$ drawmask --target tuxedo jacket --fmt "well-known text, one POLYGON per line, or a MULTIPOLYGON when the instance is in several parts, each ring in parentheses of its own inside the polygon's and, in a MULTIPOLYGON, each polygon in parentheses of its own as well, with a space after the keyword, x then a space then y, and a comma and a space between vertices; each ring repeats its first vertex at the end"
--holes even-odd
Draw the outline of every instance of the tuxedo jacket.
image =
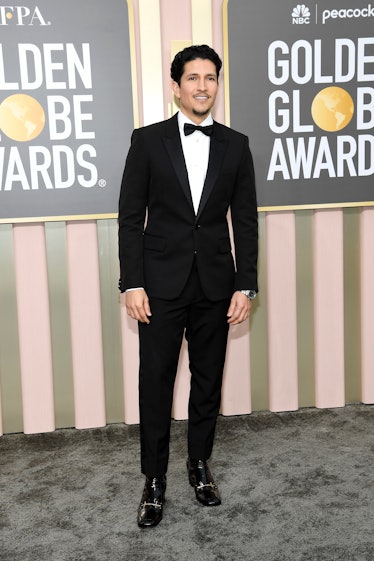
POLYGON ((148 296, 170 300, 179 296, 186 283, 195 259, 202 287, 207 298, 213 301, 230 298, 235 290, 246 289, 257 289, 257 208, 253 164, 247 137, 217 122, 213 124, 207 173, 197 214, 194 210, 176 114, 172 119, 134 130, 123 176, 119 204, 119 234, 120 288, 122 292, 129 288, 144 287, 148 296), (232 252, 227 215, 230 208, 235 248, 232 252))

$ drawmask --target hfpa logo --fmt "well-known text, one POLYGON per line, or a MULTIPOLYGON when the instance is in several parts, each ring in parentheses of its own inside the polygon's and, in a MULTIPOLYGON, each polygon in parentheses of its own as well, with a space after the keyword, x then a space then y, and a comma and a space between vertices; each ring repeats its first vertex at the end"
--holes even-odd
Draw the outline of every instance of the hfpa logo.
POLYGON ((51 21, 45 21, 39 8, 36 5, 32 10, 28 7, 24 6, 0 6, 0 26, 5 26, 13 24, 19 26, 32 26, 36 25, 45 26, 51 25, 51 21))
POLYGON ((295 24, 309 24, 310 22, 310 11, 308 7, 304 4, 299 4, 293 9, 292 14, 292 23, 295 24))

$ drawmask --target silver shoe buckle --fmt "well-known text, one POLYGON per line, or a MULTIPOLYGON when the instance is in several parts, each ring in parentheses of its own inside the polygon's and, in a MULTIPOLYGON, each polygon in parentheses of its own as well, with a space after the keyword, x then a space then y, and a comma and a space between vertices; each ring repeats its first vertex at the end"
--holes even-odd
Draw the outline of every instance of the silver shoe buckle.
POLYGON ((205 484, 201 483, 197 486, 196 487, 197 490, 201 490, 205 488, 210 487, 214 490, 218 489, 217 488, 217 487, 214 483, 210 482, 211 483, 205 484))
POLYGON ((140 508, 144 508, 146 506, 150 506, 156 508, 162 508, 162 504, 160 504, 157 502, 143 502, 140 506, 140 508))

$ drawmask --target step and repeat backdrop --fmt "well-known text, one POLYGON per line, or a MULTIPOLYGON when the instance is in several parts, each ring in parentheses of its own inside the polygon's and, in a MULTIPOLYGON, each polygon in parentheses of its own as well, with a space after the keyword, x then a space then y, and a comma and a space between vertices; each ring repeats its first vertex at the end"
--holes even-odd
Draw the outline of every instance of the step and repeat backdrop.
MULTIPOLYGON (((228 17, 229 89, 231 126, 248 132, 256 166, 259 207, 263 209, 372 204, 374 164, 374 5, 364 0, 329 0, 299 4, 291 1, 263 0, 231 0, 227 3, 228 17)), ((55 2, 41 0, 36 4, 0 6, 0 222, 62 217, 98 217, 116 214, 120 180, 134 120, 127 4, 122 0, 112 0, 108 7, 97 0, 55 2)))
MULTIPOLYGON (((224 415, 248 414, 253 410, 289 411, 302 407, 340 407, 347 403, 373 403, 373 267, 374 207, 359 208, 373 203, 373 144, 374 6, 361 0, 324 0, 302 4, 285 0, 112 0, 104 3, 97 0, 14 0, 0 5, 0 433, 41 433, 64 427, 91 428, 114 422, 138 423, 137 392, 138 357, 136 324, 127 317, 124 304, 118 304, 117 205, 121 176, 134 124, 158 120, 168 113, 170 48, 177 44, 210 43, 224 58, 223 81, 227 123, 249 136, 255 164, 260 208, 272 210, 294 208, 293 212, 260 212, 259 296, 256 300, 248 338, 248 324, 231 334, 221 407, 224 415), (353 205, 358 208, 297 211, 304 208, 353 205)), ((186 349, 182 351, 174 404, 174 419, 187 418, 189 375, 186 349)), ((216 119, 226 122, 222 96, 216 108, 216 119)))
POLYGON ((281 207, 350 206, 374 204, 374 33, 374 4, 363 0, 327 0, 299 4, 291 0, 229 0, 228 5, 228 40, 231 126, 248 132, 256 166, 258 201, 261 208, 271 210, 281 207))
POLYGON ((120 181, 134 120, 133 116, 128 13, 125 0, 112 0, 108 5, 99 0, 63 0, 39 0, 35 2, 0 7, 0 222, 29 218, 96 216, 116 213, 120 181))

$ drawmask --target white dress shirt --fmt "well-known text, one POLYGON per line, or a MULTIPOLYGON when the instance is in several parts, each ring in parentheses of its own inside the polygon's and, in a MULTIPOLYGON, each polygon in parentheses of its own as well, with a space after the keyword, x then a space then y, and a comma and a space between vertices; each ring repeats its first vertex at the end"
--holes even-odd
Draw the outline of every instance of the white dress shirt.
MULTIPOLYGON (((184 157, 187 169, 191 193, 195 214, 197 214, 208 166, 210 146, 210 137, 200 131, 196 131, 185 137, 184 130, 184 124, 187 123, 195 124, 180 111, 177 116, 184 157)), ((199 126, 213 125, 213 119, 210 114, 199 126)))

